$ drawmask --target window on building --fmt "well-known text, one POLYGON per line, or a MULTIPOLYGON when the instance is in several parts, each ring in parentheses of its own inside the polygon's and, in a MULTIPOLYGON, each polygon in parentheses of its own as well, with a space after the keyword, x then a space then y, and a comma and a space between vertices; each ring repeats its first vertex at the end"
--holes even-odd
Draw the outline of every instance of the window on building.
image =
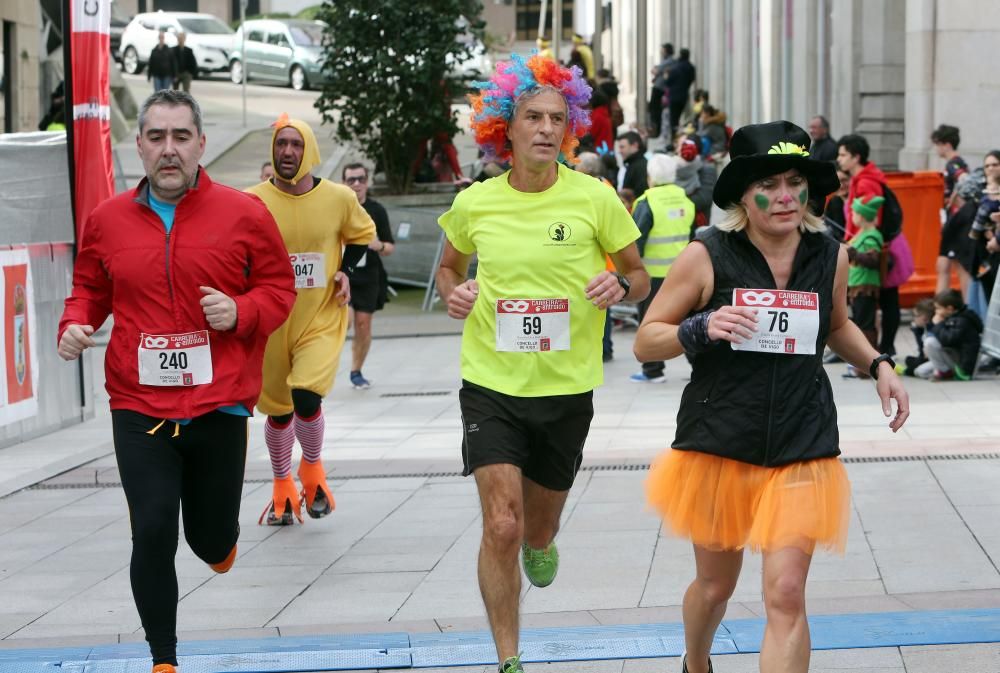
MULTIPOLYGON (((516 17, 517 40, 534 40, 538 35, 539 21, 542 5, 541 0, 517 0, 516 17)), ((571 40, 573 33, 573 16, 574 4, 573 0, 563 0, 562 23, 562 40, 571 40)), ((550 38, 552 34, 552 4, 551 0, 546 5, 545 35, 550 38)))

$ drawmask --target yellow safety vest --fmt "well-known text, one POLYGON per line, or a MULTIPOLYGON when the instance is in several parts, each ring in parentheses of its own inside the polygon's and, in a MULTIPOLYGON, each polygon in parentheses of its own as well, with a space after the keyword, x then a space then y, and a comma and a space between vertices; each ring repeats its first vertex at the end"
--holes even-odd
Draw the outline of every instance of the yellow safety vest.
POLYGON ((664 278, 676 258, 688 243, 690 238, 691 226, 695 218, 695 207, 682 188, 674 184, 669 184, 649 188, 635 202, 634 212, 642 201, 646 200, 653 217, 653 225, 644 248, 643 261, 648 274, 654 278, 664 278))

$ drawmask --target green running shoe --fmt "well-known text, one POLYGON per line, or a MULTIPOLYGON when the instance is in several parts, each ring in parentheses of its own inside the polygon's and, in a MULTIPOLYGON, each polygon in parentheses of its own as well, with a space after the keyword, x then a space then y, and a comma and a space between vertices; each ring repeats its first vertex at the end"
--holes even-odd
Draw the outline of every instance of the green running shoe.
POLYGON ((510 657, 504 660, 498 667, 498 673, 523 673, 523 668, 520 659, 520 655, 514 657, 510 657))
POLYGON ((554 580, 558 570, 559 560, 558 551, 554 542, 542 550, 533 549, 526 544, 522 544, 522 564, 526 575, 530 583, 537 587, 545 587, 551 584, 554 580))

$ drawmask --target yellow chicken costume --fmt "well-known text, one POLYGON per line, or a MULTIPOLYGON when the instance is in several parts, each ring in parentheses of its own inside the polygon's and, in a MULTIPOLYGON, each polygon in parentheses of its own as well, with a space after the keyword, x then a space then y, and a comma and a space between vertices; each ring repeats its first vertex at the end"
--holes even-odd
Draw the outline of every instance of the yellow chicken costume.
MULTIPOLYGON (((348 309, 337 296, 343 245, 368 245, 376 236, 375 225, 350 188, 316 177, 314 187, 303 194, 289 194, 268 180, 247 190, 262 199, 276 221, 296 275, 297 299, 288 320, 270 336, 265 350, 262 391, 257 407, 269 416, 264 430, 275 479, 273 498, 265 512, 271 525, 292 524, 292 512, 302 522, 299 497, 290 473, 292 448, 297 437, 304 453, 298 470, 309 515, 319 519, 335 507, 321 462, 324 422, 320 402, 331 388, 347 333, 348 309)), ((294 186, 311 175, 310 171, 320 164, 319 148, 312 130, 307 123, 283 115, 274 125, 271 143, 272 162, 276 169, 275 180, 294 186), (303 144, 301 162, 293 179, 283 178, 277 170, 280 164, 275 147, 280 132, 289 126, 300 134, 303 144)))

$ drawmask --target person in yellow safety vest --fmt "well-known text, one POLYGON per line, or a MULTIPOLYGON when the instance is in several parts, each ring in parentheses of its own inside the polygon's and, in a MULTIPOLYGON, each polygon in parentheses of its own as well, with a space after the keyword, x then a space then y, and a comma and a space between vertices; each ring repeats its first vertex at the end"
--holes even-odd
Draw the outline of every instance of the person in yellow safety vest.
POLYGON ((584 75, 589 80, 594 80, 596 76, 596 72, 593 52, 582 36, 578 34, 574 34, 572 39, 573 45, 573 51, 577 52, 584 65, 584 75))
MULTIPOLYGON (((691 229, 695 216, 695 206, 685 193, 684 189, 675 184, 678 162, 676 157, 664 154, 656 154, 647 162, 647 179, 649 187, 635 202, 632 214, 641 234, 636 244, 651 280, 650 295, 639 304, 639 316, 641 321, 669 271, 673 262, 689 242, 691 229)), ((666 381, 663 361, 642 362, 642 371, 631 376, 630 380, 637 383, 662 383, 666 381)))
POLYGON ((550 46, 550 41, 542 37, 537 37, 536 42, 537 48, 540 56, 555 61, 557 60, 550 46))

